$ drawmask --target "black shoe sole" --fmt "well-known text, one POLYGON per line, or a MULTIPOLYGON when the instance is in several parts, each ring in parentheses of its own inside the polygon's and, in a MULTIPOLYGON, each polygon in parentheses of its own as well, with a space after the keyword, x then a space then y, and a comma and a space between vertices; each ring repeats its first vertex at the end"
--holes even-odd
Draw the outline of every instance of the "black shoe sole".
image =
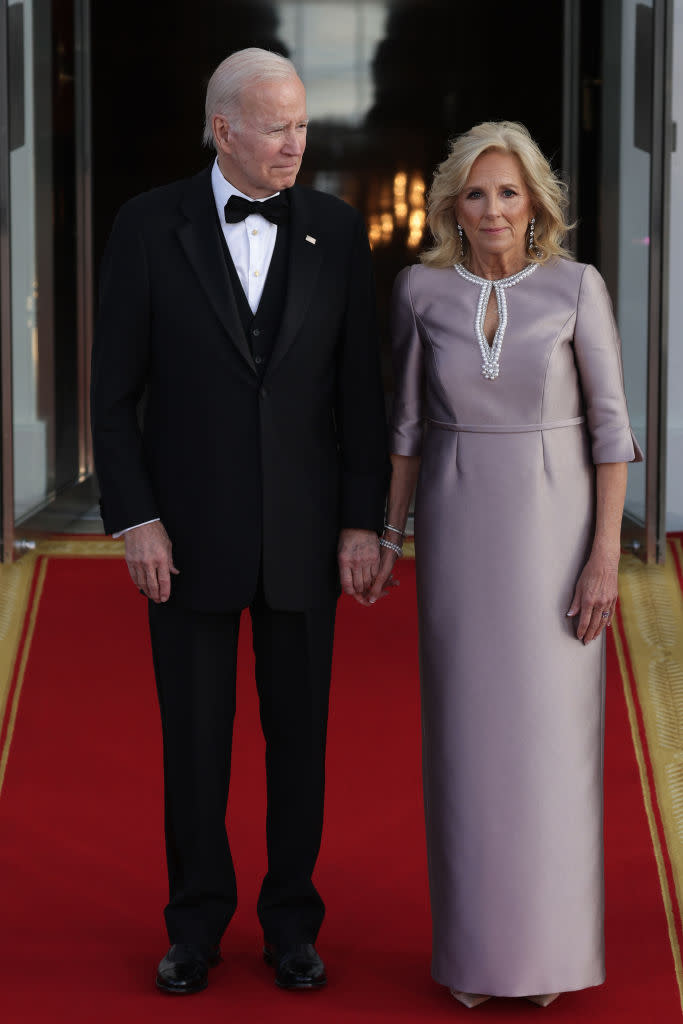
POLYGON ((276 978, 275 982, 276 986, 282 990, 289 991, 306 991, 322 989, 327 985, 327 980, 324 976, 324 978, 304 983, 286 984, 282 983, 276 978))
POLYGON ((168 986, 157 977, 156 980, 156 986, 158 990, 168 995, 176 996, 191 995, 199 993, 205 990, 208 986, 208 980, 200 985, 189 987, 172 987, 168 986))

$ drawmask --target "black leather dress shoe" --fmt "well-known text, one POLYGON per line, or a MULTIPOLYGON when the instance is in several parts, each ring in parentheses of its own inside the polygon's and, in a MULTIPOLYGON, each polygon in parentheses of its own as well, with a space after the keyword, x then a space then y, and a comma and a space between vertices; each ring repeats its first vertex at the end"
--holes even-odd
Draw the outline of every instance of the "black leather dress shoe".
POLYGON ((274 967, 276 971, 275 982, 278 987, 290 990, 304 990, 322 988, 327 982, 324 963, 317 953, 313 945, 309 943, 301 943, 285 948, 280 949, 266 942, 264 949, 264 959, 267 964, 274 967))
POLYGON ((156 984, 159 989, 170 994, 192 994, 206 989, 208 982, 208 968, 215 966, 222 961, 219 946, 205 946, 192 944, 178 943, 172 945, 165 957, 160 962, 157 973, 156 984))

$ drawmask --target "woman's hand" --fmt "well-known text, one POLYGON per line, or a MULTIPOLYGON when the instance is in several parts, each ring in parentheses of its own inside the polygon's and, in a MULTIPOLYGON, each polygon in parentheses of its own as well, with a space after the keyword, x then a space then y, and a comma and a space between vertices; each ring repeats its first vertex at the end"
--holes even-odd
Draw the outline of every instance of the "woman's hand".
POLYGON ((379 570, 374 580, 372 585, 365 593, 363 603, 370 605, 374 604, 380 598, 384 596, 394 587, 399 585, 399 581, 393 578, 393 571, 395 564, 398 559, 399 555, 390 549, 383 547, 381 549, 379 570))
POLYGON ((618 590, 618 578, 619 548, 614 551, 593 551, 577 582, 572 603, 567 613, 568 616, 580 615, 577 627, 577 638, 587 644, 600 635, 606 626, 611 625, 611 621, 616 605, 618 590))
MULTIPOLYGON (((392 473, 387 504, 383 541, 401 548, 411 499, 419 473, 420 457, 391 454, 392 473)), ((381 597, 386 595, 393 587, 398 585, 392 574, 399 552, 380 543, 379 569, 371 582, 358 599, 363 605, 372 605, 381 597)))

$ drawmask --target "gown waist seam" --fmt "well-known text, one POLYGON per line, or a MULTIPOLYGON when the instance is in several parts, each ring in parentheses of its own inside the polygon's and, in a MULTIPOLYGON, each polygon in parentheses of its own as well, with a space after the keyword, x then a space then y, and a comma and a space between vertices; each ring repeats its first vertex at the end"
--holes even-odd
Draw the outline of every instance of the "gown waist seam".
POLYGON ((470 424, 455 422, 445 422, 427 418, 426 422, 429 427, 457 432, 488 433, 515 433, 536 432, 582 425, 586 419, 585 415, 571 418, 528 424, 512 424, 508 425, 496 424, 470 424))

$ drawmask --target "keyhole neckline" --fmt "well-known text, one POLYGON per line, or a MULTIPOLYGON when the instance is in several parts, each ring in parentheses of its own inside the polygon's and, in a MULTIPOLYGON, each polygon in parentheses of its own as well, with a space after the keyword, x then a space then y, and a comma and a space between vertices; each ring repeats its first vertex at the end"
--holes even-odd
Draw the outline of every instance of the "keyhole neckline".
POLYGON ((536 270, 538 264, 534 263, 512 276, 495 281, 479 277, 466 270, 459 264, 454 264, 454 268, 462 277, 478 286, 480 290, 474 324, 474 331, 482 359, 481 374, 488 381, 496 380, 500 372, 500 357, 507 324, 508 313, 505 291, 527 277, 536 270), (491 291, 495 291, 498 313, 498 323, 493 340, 490 344, 484 333, 484 322, 491 291))
POLYGON ((468 270, 460 263, 456 263, 453 268, 465 279, 480 286, 485 285, 504 288, 511 287, 527 277, 536 270, 539 265, 538 263, 531 263, 514 274, 506 277, 493 279, 481 277, 468 270))

